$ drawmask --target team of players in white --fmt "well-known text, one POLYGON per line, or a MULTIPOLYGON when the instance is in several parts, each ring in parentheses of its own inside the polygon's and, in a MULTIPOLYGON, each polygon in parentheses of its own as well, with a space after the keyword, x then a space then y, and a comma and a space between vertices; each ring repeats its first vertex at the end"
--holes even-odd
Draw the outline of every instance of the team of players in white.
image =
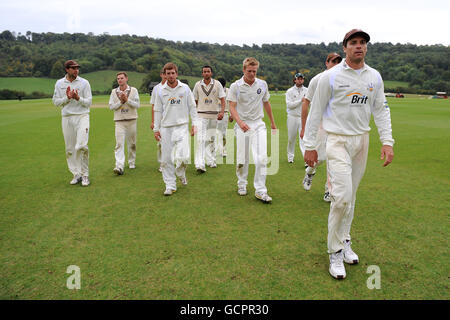
MULTIPOLYGON (((369 123, 372 113, 382 142, 381 155, 386 167, 393 159, 393 143, 390 114, 385 98, 382 78, 377 71, 365 64, 364 60, 370 36, 362 30, 354 29, 345 34, 343 43, 346 56, 344 60, 336 53, 331 53, 326 60, 327 70, 312 79, 308 89, 303 86, 304 76, 298 72, 294 79, 295 85, 286 92, 288 138, 287 157, 289 163, 293 163, 297 135, 306 166, 303 188, 309 191, 317 166, 323 162, 327 162, 327 181, 323 200, 331 202, 328 223, 328 250, 330 261, 329 273, 336 279, 346 278, 344 263, 357 264, 360 260, 351 247, 350 229, 353 218, 357 189, 365 170, 368 152, 369 123), (311 110, 308 117, 308 108, 311 103, 311 110)), ((206 172, 206 165, 216 168, 216 137, 215 133, 219 122, 226 131, 228 118, 236 122, 234 127, 237 147, 236 168, 238 195, 247 196, 247 182, 250 151, 255 163, 254 185, 256 198, 266 203, 272 202, 265 185, 267 161, 267 138, 266 125, 262 120, 265 110, 270 120, 272 129, 276 130, 267 83, 256 77, 259 63, 255 58, 246 58, 243 63, 243 77, 233 83, 227 93, 220 82, 212 78, 212 68, 206 65, 202 70, 203 80, 196 83, 193 92, 184 84, 177 80, 178 73, 177 66, 172 63, 165 64, 161 74, 162 82, 154 88, 151 100, 152 108, 152 128, 158 144, 158 159, 166 188, 163 195, 172 195, 177 189, 177 177, 183 185, 187 185, 186 168, 190 160, 189 131, 189 120, 191 120, 190 135, 197 135, 195 151, 195 165, 198 172, 206 172)), ((73 176, 71 184, 89 185, 88 157, 89 110, 92 100, 89 82, 78 76, 79 65, 72 59, 66 62, 67 75, 56 83, 53 103, 62 107, 62 125, 66 146, 67 164, 73 176)), ((109 104, 116 124, 115 173, 121 175, 124 171, 124 143, 126 138, 128 146, 128 163, 130 170, 135 167, 137 109, 139 105, 139 96, 136 89, 128 86, 126 73, 117 73, 118 88, 112 90, 109 104)), ((224 142, 219 149, 223 156, 225 151, 225 134, 221 134, 224 142)))

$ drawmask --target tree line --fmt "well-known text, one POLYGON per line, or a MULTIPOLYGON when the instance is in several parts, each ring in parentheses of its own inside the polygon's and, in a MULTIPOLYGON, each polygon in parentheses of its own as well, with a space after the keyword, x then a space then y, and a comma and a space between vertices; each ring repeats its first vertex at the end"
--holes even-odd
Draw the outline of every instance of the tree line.
MULTIPOLYGON (((237 45, 174 41, 135 35, 111 35, 104 33, 99 35, 79 33, 36 33, 28 31, 24 35, 6 30, 0 33, 0 77, 40 77, 61 78, 64 74, 63 62, 73 58, 81 64, 83 73, 109 69, 143 72, 148 74, 139 89, 147 91, 148 82, 159 81, 159 71, 166 62, 170 61, 179 65, 179 73, 188 76, 200 76, 202 65, 212 65, 216 77, 222 76, 230 83, 242 76, 242 60, 248 56, 253 56, 259 60, 261 65, 257 75, 267 81, 271 90, 277 89, 284 90, 292 86, 292 75, 301 71, 306 77, 305 86, 311 78, 325 69, 324 60, 329 52, 336 51, 343 56, 342 43, 316 44, 289 44, 237 45)), ((450 91, 450 46, 439 45, 421 46, 412 44, 368 43, 367 64, 379 70, 384 80, 408 82, 408 87, 396 89, 403 92, 431 94, 437 91, 450 91)))

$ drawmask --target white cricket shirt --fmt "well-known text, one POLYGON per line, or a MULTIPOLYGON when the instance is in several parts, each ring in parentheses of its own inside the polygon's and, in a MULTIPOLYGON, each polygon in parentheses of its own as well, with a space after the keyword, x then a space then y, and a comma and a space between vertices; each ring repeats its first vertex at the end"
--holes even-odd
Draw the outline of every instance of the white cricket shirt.
POLYGON ((155 99, 154 111, 155 117, 154 128, 154 132, 160 131, 160 127, 169 127, 189 123, 189 115, 191 118, 193 125, 197 125, 197 114, 195 101, 192 93, 190 87, 178 80, 178 85, 174 88, 169 87, 167 81, 162 87, 155 99))
POLYGON ((254 82, 251 86, 245 82, 243 77, 236 81, 231 85, 227 96, 227 100, 237 103, 236 109, 241 120, 246 121, 246 120, 255 121, 263 118, 264 114, 263 107, 263 102, 269 101, 270 95, 266 81, 256 78, 254 82))
POLYGON ((308 89, 306 95, 305 94, 305 99, 309 100, 311 102, 314 95, 315 91, 317 87, 318 82, 323 72, 322 72, 313 77, 309 83, 308 89))
POLYGON ((371 130, 369 125, 372 113, 379 133, 381 144, 393 146, 394 142, 392 135, 390 111, 384 93, 384 84, 379 72, 365 64, 358 72, 349 67, 344 59, 340 64, 322 73, 312 100, 311 109, 306 124, 304 140, 306 150, 314 150, 317 132, 322 121, 325 132, 341 135, 360 135, 371 130))
POLYGON ((150 104, 153 105, 155 104, 155 101, 156 97, 159 93, 163 84, 162 83, 161 81, 160 83, 153 87, 151 96, 150 100, 150 104))
POLYGON ((303 87, 305 86, 297 87, 295 84, 294 86, 288 89, 286 93, 286 98, 287 114, 293 116, 297 117, 301 117, 301 112, 302 100, 306 93, 308 89, 309 88, 303 87))
POLYGON ((58 107, 62 107, 61 113, 63 117, 64 116, 86 114, 90 112, 90 107, 92 103, 92 97, 91 88, 89 82, 85 79, 79 76, 71 82, 65 77, 56 81, 54 93, 52 100, 54 105, 58 107), (69 100, 67 96, 66 91, 70 85, 70 90, 77 90, 79 97, 79 101, 72 99, 69 100))

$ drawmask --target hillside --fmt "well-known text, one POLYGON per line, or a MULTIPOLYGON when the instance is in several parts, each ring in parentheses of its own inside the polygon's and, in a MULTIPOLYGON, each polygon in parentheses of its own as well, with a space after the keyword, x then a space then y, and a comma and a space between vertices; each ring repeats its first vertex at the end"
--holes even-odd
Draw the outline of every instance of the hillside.
MULTIPOLYGON (((80 33, 72 34, 38 33, 30 32, 25 35, 16 36, 7 30, 0 33, 0 77, 45 77, 56 78, 61 77, 64 72, 62 65, 66 59, 76 59, 83 67, 83 73, 106 70, 128 70, 147 74, 146 81, 158 81, 160 68, 168 61, 175 62, 179 67, 179 73, 188 76, 200 76, 201 67, 206 64, 213 66, 216 76, 222 76, 229 82, 241 76, 242 62, 245 57, 254 56, 262 63, 258 74, 268 82, 271 89, 285 89, 291 85, 292 76, 297 70, 306 74, 306 82, 324 69, 324 60, 329 52, 336 51, 343 55, 342 43, 316 44, 268 44, 247 46, 224 45, 195 42, 177 42, 132 35, 113 36, 106 34, 97 35, 80 33)), ((369 43, 366 60, 369 65, 379 70, 385 80, 407 83, 407 88, 402 88, 402 92, 431 93, 438 91, 450 91, 450 47, 441 45, 421 46, 411 44, 369 43)))
MULTIPOLYGON (((47 78, 25 77, 0 77, 0 90, 6 89, 25 92, 26 94, 30 94, 35 91, 44 93, 47 95, 52 95, 54 90, 56 79, 47 78)), ((86 74, 80 73, 80 76, 86 78, 90 82, 93 93, 106 93, 110 91, 114 80, 118 71, 112 70, 103 70, 101 71, 91 72, 86 74)), ((132 71, 127 71, 130 85, 139 88, 142 84, 146 74, 132 71)), ((201 78, 196 77, 180 75, 179 78, 188 80, 190 86, 192 89, 196 81, 201 78)))

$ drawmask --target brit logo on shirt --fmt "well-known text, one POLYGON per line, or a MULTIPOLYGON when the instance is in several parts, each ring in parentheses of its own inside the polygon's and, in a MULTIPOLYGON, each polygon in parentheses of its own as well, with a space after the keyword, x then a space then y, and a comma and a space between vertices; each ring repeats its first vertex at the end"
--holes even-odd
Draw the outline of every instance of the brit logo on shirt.
POLYGON ((257 94, 259 94, 263 91, 261 90, 263 89, 259 88, 258 87, 257 94))
POLYGON ((169 101, 170 105, 175 105, 173 104, 180 105, 181 103, 181 99, 171 98, 167 101, 169 101))

